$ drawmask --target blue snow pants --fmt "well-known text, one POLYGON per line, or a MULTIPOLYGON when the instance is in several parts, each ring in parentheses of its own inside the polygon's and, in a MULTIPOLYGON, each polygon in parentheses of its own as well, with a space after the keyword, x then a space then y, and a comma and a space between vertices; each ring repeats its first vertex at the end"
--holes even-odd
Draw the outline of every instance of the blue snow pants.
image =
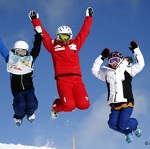
POLYGON ((38 101, 35 95, 34 90, 35 89, 31 89, 31 90, 22 91, 18 92, 14 92, 12 93, 14 97, 13 101, 14 117, 15 118, 20 119, 24 118, 25 115, 29 116, 33 114, 38 107, 38 101))
POLYGON ((125 108, 120 109, 122 110, 117 110, 111 109, 111 112, 109 116, 108 124, 110 128, 121 133, 125 134, 125 135, 135 130, 136 130, 136 129, 138 125, 138 121, 134 118, 130 118, 131 114, 132 116, 133 108, 129 107, 125 108))

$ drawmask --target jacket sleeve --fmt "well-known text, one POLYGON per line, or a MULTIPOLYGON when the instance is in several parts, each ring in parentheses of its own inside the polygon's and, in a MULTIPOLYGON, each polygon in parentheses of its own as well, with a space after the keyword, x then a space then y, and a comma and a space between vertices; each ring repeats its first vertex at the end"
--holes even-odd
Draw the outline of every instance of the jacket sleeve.
POLYGON ((145 65, 144 59, 139 47, 135 49, 134 52, 134 56, 136 60, 136 63, 132 65, 132 68, 131 66, 130 71, 128 71, 132 77, 134 76, 142 70, 145 65))
POLYGON ((78 48, 78 50, 79 52, 86 39, 90 31, 90 30, 92 23, 93 18, 89 16, 86 16, 86 17, 83 24, 81 29, 80 30, 80 31, 74 40, 74 41, 78 48))
POLYGON ((32 20, 32 23, 35 29, 36 26, 41 26, 42 30, 43 41, 42 39, 42 41, 46 49, 47 49, 50 53, 53 45, 53 41, 49 34, 48 33, 43 27, 39 19, 40 18, 35 18, 37 19, 32 20))
POLYGON ((101 69, 100 68, 103 62, 102 58, 101 60, 102 56, 100 54, 96 59, 91 70, 92 74, 99 79, 103 81, 106 81, 106 71, 104 71, 101 69))
POLYGON ((33 58, 34 59, 38 57, 40 52, 41 46, 42 37, 41 34, 37 34, 39 33, 35 34, 35 39, 33 45, 33 47, 30 53, 30 54, 33 58))
POLYGON ((3 57, 5 60, 7 64, 8 61, 9 51, 8 50, 1 39, 0 40, 0 53, 3 57))

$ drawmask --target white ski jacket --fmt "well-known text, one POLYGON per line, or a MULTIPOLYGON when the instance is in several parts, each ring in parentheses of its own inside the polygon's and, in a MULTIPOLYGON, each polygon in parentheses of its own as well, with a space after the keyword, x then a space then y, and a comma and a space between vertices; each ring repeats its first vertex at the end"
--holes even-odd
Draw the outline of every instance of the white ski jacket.
POLYGON ((109 106, 111 104, 120 103, 133 102, 134 104, 134 97, 133 99, 131 80, 132 82, 132 77, 134 76, 142 70, 144 66, 145 65, 143 56, 139 48, 139 47, 135 49, 133 54, 136 60, 136 62, 134 65, 130 66, 128 65, 128 61, 124 60, 122 60, 117 68, 118 69, 113 69, 107 66, 108 67, 104 66, 102 67, 107 69, 104 71, 101 69, 100 69, 103 62, 102 57, 102 55, 99 55, 96 59, 91 70, 93 75, 99 79, 107 82, 108 92, 108 102, 109 106))

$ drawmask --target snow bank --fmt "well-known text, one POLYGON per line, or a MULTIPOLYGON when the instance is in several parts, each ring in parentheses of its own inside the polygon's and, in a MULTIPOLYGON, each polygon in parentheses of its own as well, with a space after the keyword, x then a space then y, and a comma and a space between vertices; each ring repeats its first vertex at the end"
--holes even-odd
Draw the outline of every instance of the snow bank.
POLYGON ((57 148, 44 147, 40 147, 30 146, 26 146, 19 144, 16 145, 12 144, 4 144, 0 143, 0 149, 55 149, 57 148))

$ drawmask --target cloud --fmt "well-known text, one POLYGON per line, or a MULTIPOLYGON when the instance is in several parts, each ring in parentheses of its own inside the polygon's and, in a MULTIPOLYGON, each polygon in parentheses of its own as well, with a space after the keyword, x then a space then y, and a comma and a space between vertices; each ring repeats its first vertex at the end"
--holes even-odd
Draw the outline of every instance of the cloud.
POLYGON ((149 102, 149 100, 148 100, 150 96, 149 92, 145 91, 147 90, 140 89, 136 89, 135 91, 134 89, 135 106, 136 111, 135 114, 138 115, 142 114, 142 115, 147 113, 148 109, 149 111, 149 105, 150 107, 149 102))
POLYGON ((109 129, 107 123, 109 113, 109 109, 110 109, 107 105, 106 99, 106 95, 102 95, 104 96, 99 97, 96 101, 91 108, 92 110, 90 114, 80 125, 79 129, 76 134, 78 136, 77 139, 78 143, 80 144, 82 149, 92 147, 92 144, 96 144, 100 138, 99 139, 100 134, 104 134, 105 132, 109 131, 109 129))
MULTIPOLYGON (((125 140, 124 139, 124 135, 121 134, 114 131, 110 129, 107 123, 110 111, 110 109, 105 99, 106 99, 106 95, 105 94, 101 96, 100 96, 92 106, 91 109, 91 111, 87 118, 86 118, 81 122, 80 122, 78 130, 75 135, 76 137, 76 141, 80 147, 80 148, 84 149, 98 147, 106 147, 106 142, 110 141, 109 142, 109 144, 107 144, 107 148, 114 149, 115 149, 119 148, 120 144, 113 142, 117 142, 121 141, 125 143, 126 144, 125 140)), ((136 102, 135 109, 132 116, 133 116, 138 119, 142 119, 142 118, 149 110, 149 101, 147 100, 149 96, 149 94, 143 91, 144 92, 140 92, 141 89, 136 89, 134 90, 136 102)), ((136 142, 131 144, 133 145, 132 147, 137 145, 136 142)))
MULTIPOLYGON (((66 22, 69 20, 65 20, 66 16, 71 15, 67 13, 69 13, 69 11, 72 11, 74 6, 74 3, 77 3, 74 1, 66 0, 62 2, 61 0, 57 0, 55 1, 48 1, 44 3, 42 3, 43 7, 42 5, 42 10, 39 11, 43 12, 48 19, 50 21, 46 21, 52 23, 53 23, 53 25, 57 24, 59 22, 66 22)), ((40 4, 41 6, 41 3, 40 4)))

